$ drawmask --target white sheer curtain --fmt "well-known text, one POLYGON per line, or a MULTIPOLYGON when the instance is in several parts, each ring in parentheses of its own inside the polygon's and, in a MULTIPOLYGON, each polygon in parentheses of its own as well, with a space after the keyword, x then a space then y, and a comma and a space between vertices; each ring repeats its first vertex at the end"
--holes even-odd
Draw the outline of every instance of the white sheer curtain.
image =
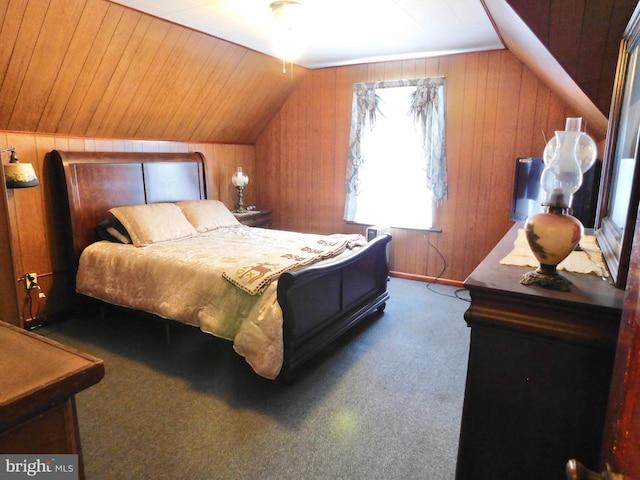
POLYGON ((406 228, 429 229, 433 224, 433 204, 445 200, 447 192, 444 115, 444 77, 422 79, 354 84, 354 90, 349 159, 347 167, 347 196, 345 206, 345 220, 354 222, 406 228))

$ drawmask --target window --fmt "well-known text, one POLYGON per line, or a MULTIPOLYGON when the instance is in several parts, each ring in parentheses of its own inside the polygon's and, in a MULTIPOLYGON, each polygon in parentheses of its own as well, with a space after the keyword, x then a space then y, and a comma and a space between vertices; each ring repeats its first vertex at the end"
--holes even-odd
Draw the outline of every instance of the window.
POLYGON ((347 197, 345 207, 345 220, 357 223, 382 225, 400 228, 429 229, 433 227, 433 206, 446 198, 446 171, 444 141, 444 77, 426 79, 354 84, 349 160, 347 168, 347 197))

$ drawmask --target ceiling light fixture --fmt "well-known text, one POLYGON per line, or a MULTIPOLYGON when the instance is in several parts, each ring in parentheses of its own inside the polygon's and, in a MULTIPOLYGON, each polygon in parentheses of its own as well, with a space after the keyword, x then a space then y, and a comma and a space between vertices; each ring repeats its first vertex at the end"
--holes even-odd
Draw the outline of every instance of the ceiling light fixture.
POLYGON ((271 3, 270 6, 274 22, 274 43, 276 56, 281 59, 283 63, 283 73, 286 73, 286 63, 289 62, 292 66, 294 60, 298 58, 301 52, 303 43, 301 34, 300 23, 301 18, 300 13, 301 4, 299 2, 290 0, 279 0, 271 3))

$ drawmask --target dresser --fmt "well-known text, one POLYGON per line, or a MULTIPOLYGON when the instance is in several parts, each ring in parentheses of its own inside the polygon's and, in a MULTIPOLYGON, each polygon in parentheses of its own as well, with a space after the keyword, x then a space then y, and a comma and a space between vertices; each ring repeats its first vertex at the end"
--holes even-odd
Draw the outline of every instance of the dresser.
POLYGON ((600 447, 624 293, 596 275, 561 273, 572 282, 571 292, 558 292, 535 286, 524 286, 519 283, 522 275, 533 268, 501 265, 500 260, 510 252, 521 225, 516 224, 464 282, 471 295, 471 303, 465 315, 471 338, 456 474, 456 480, 508 479, 565 480, 565 464, 574 457, 593 470, 598 469, 600 447))
POLYGON ((99 382, 104 377, 104 366, 101 360, 6 323, 0 321, 0 429, 0 453, 11 454, 78 454, 79 478, 84 478, 81 446, 74 398, 75 394, 99 382))

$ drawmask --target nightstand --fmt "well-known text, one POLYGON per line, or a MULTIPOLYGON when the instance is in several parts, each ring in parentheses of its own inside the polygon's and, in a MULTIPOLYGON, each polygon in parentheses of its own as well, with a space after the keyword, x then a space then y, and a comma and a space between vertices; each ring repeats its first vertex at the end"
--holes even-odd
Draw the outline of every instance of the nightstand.
POLYGON ((270 228, 271 224, 271 220, 272 210, 261 210, 259 211, 251 211, 244 213, 232 213, 238 220, 241 224, 252 227, 270 228))

